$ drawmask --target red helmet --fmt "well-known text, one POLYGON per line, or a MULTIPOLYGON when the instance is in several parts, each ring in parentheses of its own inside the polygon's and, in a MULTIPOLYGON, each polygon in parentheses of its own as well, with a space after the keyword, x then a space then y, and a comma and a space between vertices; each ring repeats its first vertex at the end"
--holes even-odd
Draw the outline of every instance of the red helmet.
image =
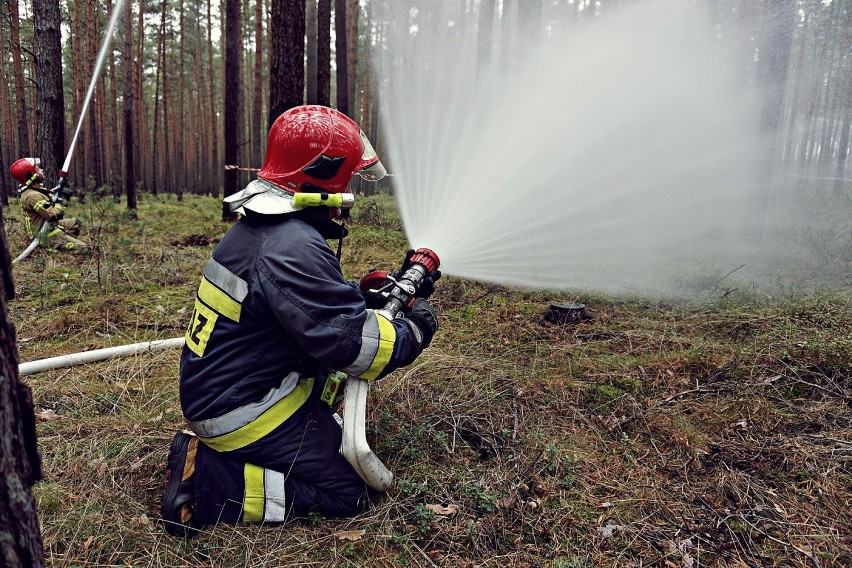
POLYGON ((19 159, 12 164, 10 168, 11 176, 20 184, 28 186, 39 180, 38 179, 39 175, 35 168, 40 167, 40 159, 28 157, 19 159))
POLYGON ((258 173, 258 177, 291 193, 303 191, 324 191, 332 193, 340 193, 345 191, 351 178, 357 173, 367 180, 376 181, 385 176, 386 172, 370 142, 355 122, 335 109, 313 105, 296 107, 281 114, 270 129, 263 166, 258 173))

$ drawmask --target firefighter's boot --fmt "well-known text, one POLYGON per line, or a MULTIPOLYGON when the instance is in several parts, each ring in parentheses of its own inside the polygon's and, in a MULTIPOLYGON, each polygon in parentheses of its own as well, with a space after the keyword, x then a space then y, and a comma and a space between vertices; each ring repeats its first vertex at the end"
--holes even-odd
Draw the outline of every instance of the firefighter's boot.
POLYGON ((195 510, 195 492, 194 483, 195 461, 198 444, 198 437, 182 432, 177 432, 174 437, 170 449, 167 462, 170 474, 167 484, 161 499, 161 515, 164 521, 167 532, 175 536, 190 537, 194 536, 200 531, 193 521, 195 510))

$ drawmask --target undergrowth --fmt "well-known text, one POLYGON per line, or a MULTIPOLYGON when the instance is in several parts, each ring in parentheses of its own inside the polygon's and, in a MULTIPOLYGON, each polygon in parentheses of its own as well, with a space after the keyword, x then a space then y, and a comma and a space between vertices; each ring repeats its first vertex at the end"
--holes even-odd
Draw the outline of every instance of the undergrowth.
MULTIPOLYGON (((56 566, 296 565, 373 566, 838 566, 852 563, 850 378, 852 374, 852 299, 839 291, 798 296, 781 303, 728 294, 718 299, 675 303, 510 289, 445 277, 432 298, 441 315, 441 329, 430 348, 413 365, 382 380, 371 391, 369 434, 374 449, 396 475, 395 487, 354 520, 308 518, 277 526, 214 526, 189 542, 168 536, 158 520, 158 503, 166 478, 165 460, 172 433, 183 426, 177 395, 178 350, 164 351, 26 376, 34 395, 45 479, 34 488, 49 564, 56 566), (550 302, 585 302, 590 319, 560 326, 543 317, 550 302)), ((22 361, 145 340, 181 336, 205 261, 228 226, 219 220, 220 202, 210 198, 142 195, 136 222, 110 201, 93 199, 73 211, 84 219, 94 252, 67 255, 42 247, 13 269, 18 295, 11 305, 22 361)), ((407 246, 391 198, 364 198, 354 212, 342 261, 348 277, 356 279, 370 269, 395 270, 407 246)), ((27 245, 16 209, 5 212, 13 256, 27 245)))

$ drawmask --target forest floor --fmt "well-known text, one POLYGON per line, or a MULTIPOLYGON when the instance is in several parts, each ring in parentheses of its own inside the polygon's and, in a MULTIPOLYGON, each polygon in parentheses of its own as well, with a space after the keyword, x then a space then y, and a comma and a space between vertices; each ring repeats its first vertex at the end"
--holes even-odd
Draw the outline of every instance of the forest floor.
MULTIPOLYGON (((184 427, 178 400, 178 349, 27 375, 35 400, 44 477, 34 488, 47 559, 51 566, 549 566, 565 568, 587 566, 849 566, 852 562, 852 295, 848 291, 795 294, 780 301, 732 293, 690 302, 605 297, 597 294, 517 290, 444 277, 433 296, 442 326, 431 347, 410 367, 388 376, 371 389, 369 437, 373 448, 395 474, 396 486, 355 519, 306 518, 277 526, 213 526, 189 541, 167 535, 159 519, 159 500, 166 481, 166 456, 173 433, 184 427), (552 324, 543 317, 551 302, 583 302, 591 318, 578 323, 552 324)), ((211 198, 143 195, 135 222, 108 199, 71 206, 90 228, 85 238, 97 245, 97 255, 61 253, 41 248, 14 269, 17 297, 10 305, 22 361, 147 340, 182 336, 205 261, 228 225, 219 221, 220 202, 211 198)), ((395 270, 407 246, 391 198, 360 199, 341 258, 347 276, 356 279, 372 268, 395 270)), ((26 246, 18 208, 4 210, 12 256, 26 246)))

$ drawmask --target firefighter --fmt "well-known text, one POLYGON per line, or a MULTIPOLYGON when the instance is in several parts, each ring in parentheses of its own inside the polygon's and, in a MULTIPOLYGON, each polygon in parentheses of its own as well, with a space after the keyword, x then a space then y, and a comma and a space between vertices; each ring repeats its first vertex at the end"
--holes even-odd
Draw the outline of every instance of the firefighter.
POLYGON ((65 216, 67 201, 57 190, 48 190, 44 185, 44 174, 40 166, 40 158, 20 158, 13 163, 10 169, 11 176, 19 183, 18 191, 27 234, 32 239, 41 234, 46 238, 56 238, 56 248, 69 250, 85 248, 87 244, 76 238, 80 233, 82 225, 78 219, 65 216))
POLYGON ((218 244, 204 269, 185 339, 180 368, 180 404, 190 429, 174 435, 168 457, 169 478, 161 500, 161 513, 169 534, 192 537, 203 526, 219 522, 276 522, 313 513, 329 516, 354 516, 368 505, 368 488, 340 452, 342 432, 335 413, 320 397, 332 370, 367 379, 378 379, 411 362, 428 346, 438 326, 436 313, 426 299, 419 298, 405 314, 392 320, 367 307, 359 289, 343 279, 339 260, 325 239, 342 239, 348 231, 333 220, 341 210, 322 207, 294 208, 292 195, 297 192, 344 193, 354 174, 375 182, 386 174, 371 144, 355 122, 332 108, 304 105, 282 113, 270 129, 264 162, 254 181, 225 201, 242 215, 218 244))

